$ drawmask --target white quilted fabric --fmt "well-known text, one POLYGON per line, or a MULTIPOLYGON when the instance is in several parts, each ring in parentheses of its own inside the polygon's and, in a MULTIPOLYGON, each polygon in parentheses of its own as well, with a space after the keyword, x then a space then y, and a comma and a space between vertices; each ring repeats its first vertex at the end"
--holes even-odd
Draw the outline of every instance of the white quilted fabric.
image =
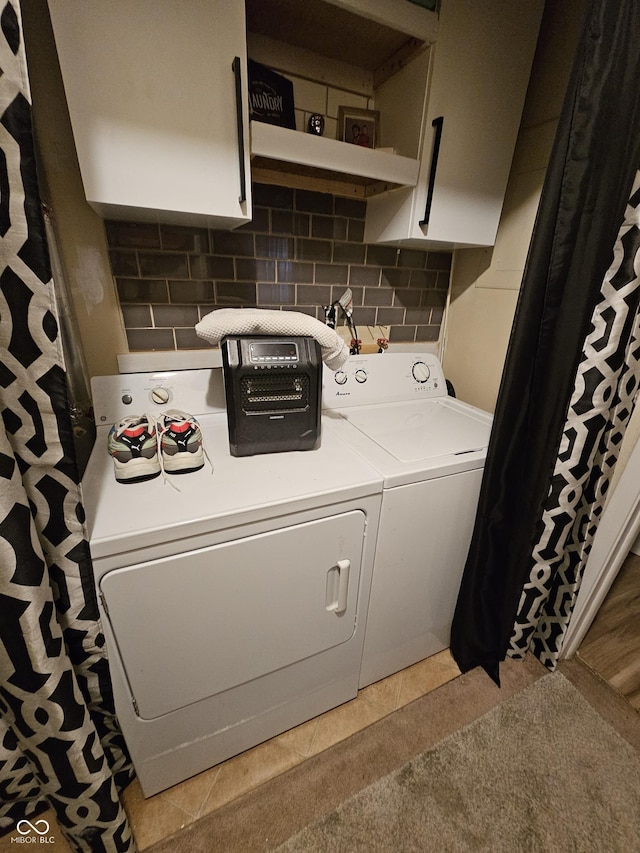
POLYGON ((273 335, 309 336, 316 339, 320 346, 323 360, 331 370, 337 371, 347 360, 349 353, 348 347, 335 331, 314 318, 302 313, 264 309, 241 308, 226 308, 215 310, 206 315, 195 327, 197 335, 214 345, 219 343, 225 335, 251 335, 256 334, 273 335))

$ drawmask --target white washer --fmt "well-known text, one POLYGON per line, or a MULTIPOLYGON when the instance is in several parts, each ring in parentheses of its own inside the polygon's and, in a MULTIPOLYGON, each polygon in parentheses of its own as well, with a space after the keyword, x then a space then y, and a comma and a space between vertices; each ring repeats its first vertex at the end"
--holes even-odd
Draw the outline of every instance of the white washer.
POLYGON ((117 713, 145 796, 149 796, 351 698, 357 694, 383 477, 340 440, 331 418, 323 418, 321 446, 316 450, 237 458, 230 456, 221 369, 98 377, 91 382, 98 435, 82 484, 95 576, 111 666, 117 713), (169 479, 179 490, 159 478, 138 484, 116 483, 106 438, 111 424, 128 414, 157 414, 168 408, 178 408, 197 416, 213 467, 169 479))
POLYGON ((389 352, 382 355, 351 356, 342 371, 324 373, 323 407, 340 428, 340 436, 384 477, 384 487, 360 681, 361 688, 448 647, 453 614, 474 523, 492 421, 491 415, 449 396, 439 360, 432 354, 389 352))

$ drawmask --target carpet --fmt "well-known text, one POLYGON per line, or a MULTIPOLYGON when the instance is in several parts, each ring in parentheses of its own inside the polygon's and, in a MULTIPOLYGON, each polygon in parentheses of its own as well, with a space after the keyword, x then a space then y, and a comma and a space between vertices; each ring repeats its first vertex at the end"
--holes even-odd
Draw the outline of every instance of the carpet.
POLYGON ((276 848, 279 853, 328 853, 442 851, 482 851, 513 853, 517 851, 627 851, 640 849, 640 760, 636 751, 592 707, 560 672, 544 677, 398 769, 369 786, 276 848))

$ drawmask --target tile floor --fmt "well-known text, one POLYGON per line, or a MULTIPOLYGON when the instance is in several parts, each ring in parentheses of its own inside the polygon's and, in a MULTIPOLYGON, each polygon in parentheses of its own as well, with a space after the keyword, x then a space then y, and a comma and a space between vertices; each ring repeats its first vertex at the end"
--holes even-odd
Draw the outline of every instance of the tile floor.
POLYGON ((355 699, 274 738, 184 782, 145 800, 135 780, 125 792, 123 799, 140 850, 147 847, 252 789, 355 733, 459 675, 459 671, 449 652, 446 650, 362 690, 355 699))
MULTIPOLYGON (((147 799, 143 797, 138 782, 134 781, 124 793, 123 800, 138 846, 141 851, 267 781, 352 735, 458 676, 459 671, 449 652, 445 650, 360 691, 355 699, 220 764, 190 779, 147 799)), ((56 826, 53 812, 41 816, 49 820, 56 839, 55 853, 68 853, 69 849, 56 826)), ((8 835, 0 840, 0 853, 13 849, 8 835)))

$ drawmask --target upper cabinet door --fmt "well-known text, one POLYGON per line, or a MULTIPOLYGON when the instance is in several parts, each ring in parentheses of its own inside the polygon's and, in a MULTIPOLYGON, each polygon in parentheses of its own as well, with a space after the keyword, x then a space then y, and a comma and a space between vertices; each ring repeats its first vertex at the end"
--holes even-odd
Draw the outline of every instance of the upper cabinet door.
POLYGON ((188 4, 154 0, 49 0, 51 19, 87 202, 104 217, 235 227, 251 219, 245 15, 243 0, 189 0, 188 4))
POLYGON ((433 66, 423 114, 421 168, 417 187, 413 190, 402 190, 368 200, 366 238, 370 242, 405 242, 419 244, 490 245, 494 244, 518 132, 543 10, 543 0, 442 0, 437 43, 433 50, 433 66))

